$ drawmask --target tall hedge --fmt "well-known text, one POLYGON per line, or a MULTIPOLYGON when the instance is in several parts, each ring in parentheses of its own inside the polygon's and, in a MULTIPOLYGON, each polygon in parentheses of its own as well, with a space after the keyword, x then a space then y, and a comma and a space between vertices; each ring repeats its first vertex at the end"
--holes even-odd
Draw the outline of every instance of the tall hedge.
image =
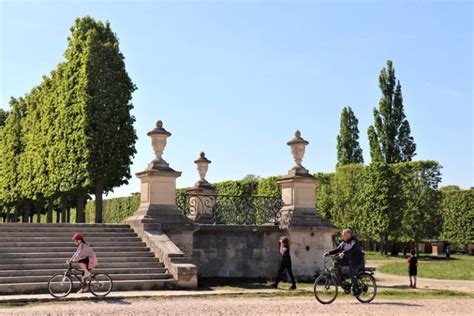
POLYGON ((442 235, 442 239, 450 242, 458 246, 464 246, 470 242, 474 242, 474 190, 465 190, 453 189, 451 190, 442 190, 441 209, 443 218, 442 235))

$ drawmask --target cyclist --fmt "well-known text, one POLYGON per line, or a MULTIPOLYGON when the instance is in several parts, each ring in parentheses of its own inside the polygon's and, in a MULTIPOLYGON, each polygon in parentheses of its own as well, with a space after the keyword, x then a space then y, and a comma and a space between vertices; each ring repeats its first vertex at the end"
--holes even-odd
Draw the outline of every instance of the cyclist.
MULTIPOLYGON (((85 240, 82 234, 78 233, 75 233, 72 238, 75 243, 77 247, 77 250, 68 262, 77 262, 81 268, 84 272, 82 279, 84 281, 89 277, 90 277, 92 269, 94 268, 97 263, 97 259, 95 253, 85 240)), ((87 289, 83 286, 77 293, 84 293, 87 289)))
POLYGON ((356 285, 358 284, 356 276, 357 271, 364 266, 364 256, 362 250, 358 241, 353 235, 352 231, 349 229, 343 229, 341 236, 343 240, 336 248, 328 252, 324 253, 324 256, 338 254, 339 259, 344 260, 349 266, 349 273, 352 282, 353 292, 356 296, 360 294, 360 289, 356 285))

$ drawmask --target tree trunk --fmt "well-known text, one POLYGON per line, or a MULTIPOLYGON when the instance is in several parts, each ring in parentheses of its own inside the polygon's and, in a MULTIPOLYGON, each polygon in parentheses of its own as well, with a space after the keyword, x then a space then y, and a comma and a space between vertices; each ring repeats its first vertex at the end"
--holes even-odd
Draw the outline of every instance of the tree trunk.
POLYGON ((71 222, 70 219, 70 207, 67 207, 66 210, 66 223, 70 223, 71 222))
POLYGON ((47 211, 47 215, 46 222, 48 223, 52 223, 53 221, 53 214, 54 202, 53 198, 49 198, 48 200, 47 211))
POLYGON ((98 184, 96 188, 95 195, 95 222, 98 223, 102 223, 103 221, 103 189, 102 185, 98 184))
POLYGON ((12 222, 18 222, 19 215, 21 211, 21 206, 18 204, 15 205, 15 210, 14 214, 12 218, 12 222))
POLYGON ((37 221, 35 222, 40 223, 41 223, 41 219, 42 207, 39 203, 36 207, 37 207, 37 221))
POLYGON ((60 201, 62 202, 60 202, 61 220, 62 223, 67 223, 66 218, 66 204, 63 197, 62 199, 61 197, 60 201))
POLYGON ((84 223, 85 221, 84 203, 85 199, 84 196, 81 195, 77 197, 76 203, 76 223, 84 223))
POLYGON ((60 223, 60 220, 61 210, 58 208, 55 209, 56 213, 56 221, 55 221, 56 223, 60 223))
POLYGON ((30 218, 30 207, 31 207, 29 202, 26 202, 25 205, 25 207, 22 219, 23 222, 28 223, 30 218))

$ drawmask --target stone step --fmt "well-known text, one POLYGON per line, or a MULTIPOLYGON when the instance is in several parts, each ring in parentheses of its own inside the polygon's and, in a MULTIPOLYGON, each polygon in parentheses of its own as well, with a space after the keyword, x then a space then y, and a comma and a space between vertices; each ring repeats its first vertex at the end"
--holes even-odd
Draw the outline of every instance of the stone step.
POLYGON ((26 232, 45 233, 50 233, 54 232, 72 234, 79 232, 85 235, 89 233, 113 233, 111 232, 120 233, 128 233, 134 231, 130 227, 126 228, 127 227, 98 227, 80 228, 56 227, 4 227, 3 228, 0 223, 0 233, 17 232, 23 232, 28 233, 26 232))
MULTIPOLYGON (((36 264, 40 265, 45 264, 65 264, 66 259, 68 259, 73 255, 69 253, 69 256, 64 257, 54 256, 46 258, 42 257, 28 258, 0 258, 0 265, 15 264, 36 264)), ((99 257, 98 259, 99 265, 111 263, 129 263, 142 262, 146 263, 150 262, 154 262, 158 264, 158 259, 152 256, 144 257, 137 257, 123 256, 121 257, 99 257)))
MULTIPOLYGON (((113 287, 112 291, 121 291, 128 290, 126 291, 137 290, 157 290, 165 288, 168 289, 176 286, 176 281, 172 279, 165 279, 149 280, 151 279, 141 280, 113 280, 113 287)), ((38 282, 36 283, 22 283, 0 284, 0 294, 4 295, 22 293, 26 294, 35 293, 48 293, 47 283, 43 282, 38 282)), ((74 293, 78 291, 80 287, 79 283, 74 283, 73 292, 74 293)))
MULTIPOLYGON (((36 275, 34 276, 14 276, 0 277, 0 284, 17 283, 30 283, 43 282, 47 284, 52 275, 36 275)), ((112 280, 142 280, 155 279, 153 280, 160 279, 168 279, 172 277, 171 274, 165 273, 147 273, 143 274, 117 274, 111 275, 112 280)))
MULTIPOLYGON (((40 244, 36 247, 18 247, 0 248, 0 255, 5 254, 30 253, 58 253, 63 252, 74 253, 78 247, 73 246, 65 247, 47 247, 40 244)), ((93 249, 96 254, 106 252, 149 252, 149 248, 144 245, 128 247, 123 247, 118 243, 113 246, 104 247, 100 246, 93 247, 93 249)))
MULTIPOLYGON (((37 236, 33 237, 16 236, 12 237, 4 237, 0 239, 0 244, 7 243, 32 243, 36 244, 39 242, 61 242, 70 244, 73 243, 70 236, 64 240, 54 236, 37 236)), ((135 235, 130 237, 126 236, 125 237, 119 236, 115 237, 107 235, 94 236, 86 239, 88 243, 105 242, 142 242, 140 238, 135 235)))
MULTIPOLYGON (((0 231, 0 240, 11 237, 19 237, 23 238, 27 240, 31 237, 39 237, 56 238, 59 240, 71 240, 74 232, 34 232, 30 231, 24 232, 16 231, 8 232, 0 231)), ((84 233, 84 238, 87 240, 92 239, 96 237, 107 237, 111 238, 120 237, 138 237, 133 231, 125 231, 123 232, 94 232, 84 233)))
MULTIPOLYGON (((104 272, 109 274, 114 279, 113 275, 118 274, 160 274, 167 273, 167 270, 164 268, 148 267, 137 268, 133 267, 121 268, 108 268, 102 267, 94 270, 95 274, 96 273, 104 272)), ((51 276, 58 273, 63 273, 67 270, 64 266, 59 269, 45 269, 23 270, 0 270, 0 277, 32 276, 51 276)))
MULTIPOLYGON (((64 242, 56 241, 37 241, 33 242, 29 241, 25 242, 8 242, 0 241, 0 251, 1 253, 1 249, 12 248, 19 248, 17 247, 26 248, 42 248, 46 247, 51 248, 59 247, 76 249, 76 247, 72 241, 62 241, 64 242)), ((97 247, 146 247, 146 243, 143 242, 138 239, 134 241, 121 241, 117 242, 109 241, 88 241, 88 244, 95 249, 97 247)))
POLYGON ((127 224, 103 224, 77 223, 0 223, 0 227, 55 227, 67 227, 65 228, 72 227, 106 227, 104 228, 110 227, 125 228, 129 228, 131 227, 127 224))
MULTIPOLYGON (((107 262, 100 261, 96 269, 102 269, 104 270, 118 268, 128 268, 132 269, 139 268, 164 268, 164 265, 156 259, 156 260, 144 261, 146 262, 139 261, 135 261, 119 262, 115 261, 107 262)), ((42 262, 36 263, 22 263, 0 264, 0 271, 7 270, 25 270, 48 269, 59 269, 64 271, 67 267, 64 260, 59 261, 50 263, 42 262)), ((154 259, 156 258, 140 258, 143 259, 154 259)), ((46 260, 51 260, 49 259, 43 259, 46 260)))
MULTIPOLYGON (((4 253, 0 253, 0 259, 19 258, 60 258, 69 259, 73 253, 69 252, 53 252, 37 253, 32 252, 30 253, 18 253, 12 254, 4 253)), ((120 251, 105 252, 99 251, 95 251, 99 261, 103 259, 100 258, 111 257, 151 257, 154 255, 150 252, 140 252, 130 251, 126 252, 120 251)))

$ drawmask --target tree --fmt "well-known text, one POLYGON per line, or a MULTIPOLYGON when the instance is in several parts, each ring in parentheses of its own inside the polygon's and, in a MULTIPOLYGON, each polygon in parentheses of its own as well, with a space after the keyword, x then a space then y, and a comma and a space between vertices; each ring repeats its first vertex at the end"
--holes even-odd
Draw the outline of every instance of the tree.
POLYGON ((358 232, 358 221, 357 216, 359 212, 359 206, 357 202, 357 199, 361 192, 363 185, 365 167, 361 164, 349 164, 351 165, 338 166, 334 175, 331 179, 332 193, 332 200, 331 219, 334 225, 340 229, 349 228, 353 229, 356 232, 358 232))
POLYGON ((378 109, 374 108, 374 126, 369 126, 368 133, 372 162, 380 162, 393 163, 411 161, 416 154, 416 145, 412 136, 410 126, 404 112, 403 100, 401 86, 400 82, 396 80, 394 67, 393 69, 392 61, 387 60, 387 68, 383 68, 379 77, 379 87, 382 93, 378 109))
POLYGON ((441 211, 443 219, 443 225, 441 238, 458 246, 465 246, 474 239, 474 190, 443 190, 442 194, 441 211))
POLYGON ((8 111, 6 111, 0 108, 0 128, 4 126, 5 124, 5 122, 8 116, 8 111))
POLYGON ((396 174, 400 177, 401 183, 403 203, 402 205, 403 217, 401 222, 402 232, 402 238, 407 241, 413 241, 416 245, 420 241, 425 238, 431 239, 439 236, 441 231, 442 219, 439 207, 440 201, 440 194, 438 187, 441 180, 440 165, 435 161, 418 161, 401 163, 392 165, 396 174))
POLYGON ((333 201, 334 197, 333 196, 334 192, 332 183, 335 173, 319 173, 315 175, 319 179, 319 183, 316 187, 316 191, 315 193, 316 199, 315 203, 316 209, 321 215, 325 219, 332 221, 332 212, 334 205, 333 201))
POLYGON ((24 148, 22 140, 22 120, 25 116, 25 104, 22 98, 19 99, 11 98, 9 103, 10 107, 9 114, 5 122, 5 126, 1 128, 0 151, 0 157, 1 161, 0 168, 0 200, 4 206, 5 205, 14 206, 18 208, 22 198, 22 193, 19 187, 19 179, 18 164, 20 155, 24 152, 24 148))
POLYGON ((73 105, 78 107, 78 114, 82 119, 80 129, 86 136, 80 145, 87 154, 87 182, 90 186, 90 191, 96 195, 96 222, 102 222, 102 193, 111 191, 114 187, 126 184, 131 177, 130 170, 131 160, 136 151, 134 146, 137 138, 133 125, 135 118, 129 113, 133 108, 131 101, 133 92, 136 88, 125 69, 124 57, 120 51, 118 40, 112 31, 108 22, 104 23, 88 17, 76 20, 71 29, 68 48, 66 52, 67 63, 66 80, 70 86, 78 92, 78 96, 70 96, 78 98, 79 103, 73 105))
POLYGON ((363 185, 357 198, 358 210, 356 222, 361 236, 374 240, 382 242, 381 250, 386 254, 386 248, 389 238, 396 239, 400 234, 401 230, 400 223, 402 218, 402 214, 400 206, 402 202, 399 177, 394 173, 390 165, 383 163, 371 163, 366 169, 364 173, 363 185))
POLYGON ((341 114, 340 125, 340 131, 337 137, 337 152, 338 166, 354 163, 363 163, 363 159, 362 150, 359 144, 359 138, 358 121, 354 113, 350 107, 344 107, 341 114))

